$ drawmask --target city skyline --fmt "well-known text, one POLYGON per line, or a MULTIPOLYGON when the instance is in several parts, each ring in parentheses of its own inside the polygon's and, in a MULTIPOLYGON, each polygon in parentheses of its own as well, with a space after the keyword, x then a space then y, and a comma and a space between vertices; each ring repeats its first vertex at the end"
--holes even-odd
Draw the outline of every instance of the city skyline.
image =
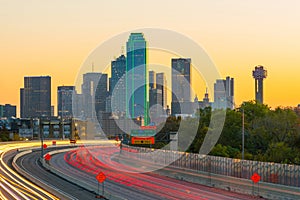
MULTIPOLYGON (((164 7, 156 8, 154 3, 146 8, 142 8, 134 13, 127 13, 126 7, 137 2, 132 0, 127 5, 114 2, 116 1, 107 2, 105 6, 114 8, 117 4, 120 15, 112 17, 99 1, 93 5, 86 5, 84 1, 73 2, 70 10, 65 9, 70 2, 35 2, 34 6, 29 6, 24 2, 12 1, 0 4, 3 15, 0 20, 3 30, 0 34, 2 58, 0 64, 5 73, 0 74, 0 89, 1 93, 0 104, 20 105, 19 94, 19 89, 22 85, 24 76, 48 75, 52 77, 52 91, 56 90, 57 86, 64 85, 74 85, 74 81, 81 64, 91 50, 100 43, 125 30, 133 30, 139 27, 153 27, 170 29, 188 36, 194 40, 205 49, 218 68, 222 77, 231 76, 235 78, 236 85, 235 90, 235 101, 238 106, 244 101, 255 99, 254 88, 254 79, 250 76, 254 66, 262 65, 270 72, 264 83, 264 102, 274 108, 278 106, 296 106, 300 100, 299 96, 296 91, 300 91, 300 84, 295 84, 298 77, 300 62, 298 55, 300 44, 298 37, 300 33, 300 27, 298 19, 300 14, 297 12, 300 2, 296 1, 281 2, 259 1, 243 2, 242 1, 221 1, 200 2, 189 1, 184 5, 174 3, 167 5, 174 10, 160 20, 150 14, 154 9, 159 14, 164 13, 164 7), (87 14, 80 17, 74 13, 82 12, 87 13, 83 10, 90 10, 87 14), (139 15, 142 19, 133 21, 135 15, 139 15), (176 11, 183 12, 180 16, 175 15, 176 11), (189 11, 184 11, 183 7, 187 6, 189 11), (49 15, 55 11, 55 16, 49 15), (123 15, 122 19, 117 16, 123 15)), ((57 105, 56 93, 52 92, 52 105, 57 105)), ((204 92, 204 88, 199 88, 196 92, 200 97, 204 92)), ((16 113, 20 113, 19 106, 16 113)), ((212 96, 212 91, 208 93, 212 96)))

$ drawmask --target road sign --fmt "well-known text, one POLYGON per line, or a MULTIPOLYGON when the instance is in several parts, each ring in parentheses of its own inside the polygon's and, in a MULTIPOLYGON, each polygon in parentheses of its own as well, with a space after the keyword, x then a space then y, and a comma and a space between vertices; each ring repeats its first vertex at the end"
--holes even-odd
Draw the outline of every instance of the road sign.
POLYGON ((153 137, 132 137, 131 140, 131 144, 154 144, 155 142, 155 138, 153 137))
POLYGON ((96 177, 96 179, 99 180, 97 181, 101 183, 105 181, 106 177, 103 172, 100 172, 96 177))
POLYGON ((47 148, 47 144, 43 144, 43 148, 46 149, 47 148))
POLYGON ((129 135, 134 136, 154 136, 156 134, 156 130, 148 129, 144 130, 140 129, 133 129, 135 130, 131 130, 131 134, 129 135))
POLYGON ((255 183, 258 183, 259 182, 261 177, 256 173, 255 173, 251 176, 251 180, 255 183))
POLYGON ((46 161, 49 161, 51 159, 51 155, 50 154, 46 154, 44 157, 46 161))
POLYGON ((157 127, 155 126, 140 126, 140 129, 143 130, 156 130, 157 127))

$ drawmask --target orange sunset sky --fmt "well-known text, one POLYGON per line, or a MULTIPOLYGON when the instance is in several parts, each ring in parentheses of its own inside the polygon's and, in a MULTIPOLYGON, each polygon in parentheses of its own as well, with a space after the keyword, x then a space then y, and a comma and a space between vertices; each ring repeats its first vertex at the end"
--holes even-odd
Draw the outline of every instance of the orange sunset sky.
MULTIPOLYGON (((8 103, 17 105, 17 113, 19 113, 19 91, 23 84, 23 76, 48 75, 52 76, 52 105, 56 105, 57 85, 74 85, 80 67, 91 51, 104 41, 120 33, 145 27, 169 29, 187 36, 199 44, 207 53, 218 69, 222 77, 230 76, 235 78, 235 101, 237 105, 245 101, 254 99, 254 80, 252 76, 252 71, 256 65, 263 65, 268 71, 268 76, 264 83, 264 102, 273 108, 277 106, 295 106, 300 103, 300 75, 300 1, 296 0, 190 0, 181 1, 177 0, 156 0, 148 1, 128 0, 124 1, 116 0, 105 1, 97 0, 86 1, 82 0, 41 0, 0 0, 0 68, 0 104, 8 103)), ((199 99, 203 98, 205 85, 196 89, 199 99)), ((152 39, 146 38, 150 43, 152 39)), ((120 47, 125 45, 126 40, 120 47)))

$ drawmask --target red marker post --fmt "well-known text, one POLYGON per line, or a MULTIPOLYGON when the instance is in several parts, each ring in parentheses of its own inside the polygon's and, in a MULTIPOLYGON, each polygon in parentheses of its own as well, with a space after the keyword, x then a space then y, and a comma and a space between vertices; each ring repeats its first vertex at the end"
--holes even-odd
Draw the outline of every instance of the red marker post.
POLYGON ((46 154, 44 157, 46 161, 50 161, 51 157, 51 155, 50 154, 46 154))
POLYGON ((251 176, 251 180, 255 183, 258 183, 259 182, 261 177, 256 173, 255 173, 251 176))
MULTIPOLYGON (((253 196, 254 194, 254 184, 259 183, 260 179, 262 178, 256 173, 254 173, 251 177, 252 182, 253 180, 253 196)), ((258 196, 259 194, 259 184, 258 185, 258 196)))
POLYGON ((104 182, 106 179, 106 177, 104 173, 102 172, 100 172, 96 177, 96 178, 98 182, 98 196, 97 194, 96 198, 103 198, 104 196, 104 182), (99 183, 102 183, 102 197, 99 193, 99 183))

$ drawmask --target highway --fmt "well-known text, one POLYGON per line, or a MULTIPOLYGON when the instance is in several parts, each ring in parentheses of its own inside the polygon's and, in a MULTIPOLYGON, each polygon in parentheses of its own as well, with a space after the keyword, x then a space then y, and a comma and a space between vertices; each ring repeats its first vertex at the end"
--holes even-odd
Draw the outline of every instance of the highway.
POLYGON ((33 147, 39 145, 39 143, 35 143, 29 142, 31 143, 12 143, 2 144, 0 147, 0 187, 0 193, 1 199, 19 199, 23 200, 23 199, 27 200, 36 199, 53 199, 55 200, 60 198, 58 198, 47 191, 36 185, 32 183, 15 172, 12 168, 11 162, 13 157, 16 153, 17 148, 33 147))
MULTIPOLYGON (((114 148, 110 145, 103 144, 99 147, 89 146, 74 149, 66 153, 54 154, 49 164, 64 173, 91 185, 91 190, 97 188, 98 183, 95 177, 100 171, 104 173, 107 178, 105 182, 105 191, 109 193, 114 197, 121 197, 117 199, 147 200, 158 199, 193 199, 197 200, 212 199, 220 199, 224 200, 235 199, 254 199, 254 197, 230 192, 193 183, 182 181, 151 173, 130 173, 125 171, 132 171, 131 167, 116 161, 115 154, 119 151, 118 148, 114 148)), ((12 166, 10 165, 12 158, 17 152, 15 149, 19 147, 27 147, 23 145, 12 144, 5 147, 0 146, 1 166, 0 199, 95 199, 95 193, 82 188, 47 171, 42 167, 38 161, 40 155, 40 151, 34 151, 21 157, 17 161, 17 165, 36 179, 45 184, 56 192, 47 191, 21 177, 11 170, 12 166), (7 170, 12 175, 7 175, 7 170)), ((109 200, 111 196, 106 196, 109 200)))
POLYGON ((105 182, 105 186, 111 194, 123 197, 125 199, 193 199, 197 200, 212 199, 221 199, 225 200, 234 199, 253 199, 252 196, 238 194, 193 183, 190 183, 162 176, 152 173, 129 173, 124 170, 130 171, 130 167, 123 164, 119 163, 112 159, 118 151, 118 148, 106 147, 97 147, 99 148, 91 147, 92 148, 87 147, 68 152, 69 153, 55 155, 50 162, 51 166, 55 167, 72 176, 96 186, 97 184, 95 177, 100 171, 106 175, 108 180, 105 182), (120 170, 115 169, 117 165, 120 170))
POLYGON ((38 179, 42 181, 47 183, 47 184, 63 193, 71 199, 87 199, 94 198, 95 194, 75 185, 45 170, 38 161, 40 155, 40 151, 37 151, 30 154, 28 154, 18 159, 17 163, 21 168, 25 170, 33 176, 38 179))
MULTIPOLYGON (((0 165, 1 169, 0 174, 0 199, 19 199, 23 200, 39 199, 85 199, 95 198, 95 193, 88 191, 53 174, 43 168, 38 161, 41 154, 39 146, 41 142, 37 142, 6 143, 0 143, 0 165), (12 165, 13 158, 17 153, 21 153, 17 149, 22 151, 27 149, 37 148, 39 149, 34 149, 32 153, 24 155, 17 160, 17 165, 32 177, 35 183, 29 181, 15 172, 12 165), (47 186, 47 189, 43 189, 38 183, 42 183, 47 186), (50 189, 52 191, 46 191, 50 189)), ((71 147, 74 145, 69 145, 69 141, 57 141, 57 146, 52 146, 50 141, 45 141, 49 148, 44 149, 44 153, 61 148, 71 147)), ((107 141, 103 142, 107 144, 107 141)))

